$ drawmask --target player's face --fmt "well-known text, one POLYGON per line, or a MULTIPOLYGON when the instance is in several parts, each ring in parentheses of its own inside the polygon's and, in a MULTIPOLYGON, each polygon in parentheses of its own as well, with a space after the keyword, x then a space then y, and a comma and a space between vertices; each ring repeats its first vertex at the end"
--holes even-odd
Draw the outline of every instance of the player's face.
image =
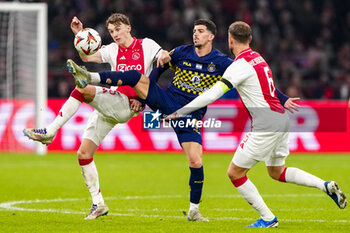
POLYGON ((127 40, 131 37, 130 33, 131 27, 130 25, 122 24, 116 25, 118 24, 108 24, 108 29, 109 33, 115 42, 119 45, 124 47, 126 46, 122 46, 127 43, 127 40))
POLYGON ((193 42, 195 47, 198 48, 204 47, 206 45, 210 43, 211 44, 214 37, 214 36, 211 31, 209 31, 205 25, 195 25, 194 29, 193 30, 193 42))

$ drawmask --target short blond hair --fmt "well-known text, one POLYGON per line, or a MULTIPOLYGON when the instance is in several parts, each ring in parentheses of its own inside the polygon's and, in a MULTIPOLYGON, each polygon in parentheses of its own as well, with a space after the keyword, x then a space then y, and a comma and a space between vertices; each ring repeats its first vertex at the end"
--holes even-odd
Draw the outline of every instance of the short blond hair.
POLYGON ((122 24, 129 25, 130 25, 130 21, 128 17, 126 15, 119 13, 115 13, 111 15, 106 21, 106 26, 107 28, 109 24, 118 25, 122 24))

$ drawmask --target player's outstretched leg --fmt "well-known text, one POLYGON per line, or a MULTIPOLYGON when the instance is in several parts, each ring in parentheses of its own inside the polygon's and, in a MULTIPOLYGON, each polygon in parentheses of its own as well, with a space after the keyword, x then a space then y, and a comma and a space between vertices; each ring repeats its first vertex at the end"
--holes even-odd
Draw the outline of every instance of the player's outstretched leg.
POLYGON ((103 71, 98 73, 92 72, 87 71, 85 68, 78 65, 69 58, 67 61, 67 66, 69 71, 74 77, 76 85, 81 88, 85 88, 89 83, 97 83, 106 84, 112 86, 129 86, 134 87, 138 83, 142 76, 142 74, 136 70, 120 71, 103 71))
MULTIPOLYGON (((315 176, 300 169, 292 167, 285 167, 278 179, 280 182, 292 183, 305 186, 318 188, 322 191, 326 192, 334 201, 338 206, 339 208, 344 209, 346 206, 347 202, 345 194, 340 190, 336 182, 332 181, 325 181, 315 176)), ((277 178, 272 175, 273 166, 268 168, 270 174, 272 178, 277 179, 277 178)))
POLYGON ((67 60, 67 65, 69 72, 73 75, 75 80, 75 84, 80 88, 85 88, 90 82, 91 84, 91 74, 85 68, 78 65, 72 60, 70 59, 67 60))
POLYGON ((344 209, 346 207, 347 203, 346 197, 345 195, 340 189, 337 183, 333 181, 326 181, 324 184, 326 191, 327 195, 331 197, 338 206, 340 209, 344 209))
POLYGON ((82 93, 75 89, 74 89, 69 97, 60 110, 54 121, 46 128, 40 129, 34 129, 28 128, 23 130, 24 135, 33 140, 38 141, 45 145, 50 145, 55 135, 60 128, 76 113, 79 108, 81 104, 85 99, 82 93))

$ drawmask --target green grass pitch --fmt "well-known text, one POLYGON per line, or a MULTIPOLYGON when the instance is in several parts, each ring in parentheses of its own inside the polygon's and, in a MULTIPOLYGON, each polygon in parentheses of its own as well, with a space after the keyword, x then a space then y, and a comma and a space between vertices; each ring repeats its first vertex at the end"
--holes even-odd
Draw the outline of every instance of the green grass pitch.
MULTIPOLYGON (((99 172, 101 191, 111 211, 108 215, 92 221, 83 220, 91 206, 90 195, 84 184, 75 154, 50 154, 43 156, 16 154, 0 154, 0 232, 128 232, 235 232, 256 232, 260 231, 287 232, 350 232, 350 206, 341 211, 326 194, 316 189, 277 182, 268 177, 264 164, 260 163, 249 172, 248 176, 257 187, 267 204, 279 219, 279 229, 248 229, 244 227, 256 220, 259 216, 241 197, 226 176, 226 170, 233 155, 227 154, 205 154, 203 160, 205 170, 205 180, 201 206, 201 213, 210 219, 210 222, 188 222, 183 212, 188 211, 189 201, 189 189, 188 185, 189 171, 186 158, 183 154, 153 154, 131 153, 127 154, 99 154, 94 157, 99 172)), ((344 192, 350 196, 350 156, 331 154, 324 155, 310 154, 299 154, 290 156, 287 160, 287 166, 299 167, 324 179, 335 180, 344 192)))

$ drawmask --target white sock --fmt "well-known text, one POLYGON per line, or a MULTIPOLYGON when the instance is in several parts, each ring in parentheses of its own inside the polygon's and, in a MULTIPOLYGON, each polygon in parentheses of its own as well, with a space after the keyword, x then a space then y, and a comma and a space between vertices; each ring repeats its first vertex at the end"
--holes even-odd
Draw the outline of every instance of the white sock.
POLYGON ((82 174, 86 185, 91 195, 93 204, 105 203, 104 202, 104 200, 100 191, 99 181, 98 174, 94 161, 92 161, 92 162, 86 165, 81 165, 82 170, 82 174))
POLYGON ((190 210, 189 208, 190 212, 192 210, 199 210, 199 204, 191 203, 190 201, 190 210))
POLYGON ((91 83, 100 83, 101 80, 100 77, 99 73, 95 72, 90 72, 91 76, 91 83))
POLYGON ((79 108, 81 104, 81 102, 75 98, 71 96, 70 96, 64 104, 60 110, 59 114, 57 115, 55 119, 47 128, 47 134, 51 136, 51 135, 55 135, 58 130, 76 113, 79 108))
POLYGON ((246 181, 242 184, 240 184, 237 187, 233 180, 232 182, 245 200, 259 213, 263 220, 268 221, 272 221, 275 217, 275 216, 270 210, 265 203, 254 184, 248 179, 246 177, 246 181))
POLYGON ((324 185, 325 181, 311 174, 297 168, 292 167, 288 167, 286 168, 285 177, 285 181, 288 183, 292 183, 296 184, 310 187, 314 187, 326 192, 325 187, 324 185))

